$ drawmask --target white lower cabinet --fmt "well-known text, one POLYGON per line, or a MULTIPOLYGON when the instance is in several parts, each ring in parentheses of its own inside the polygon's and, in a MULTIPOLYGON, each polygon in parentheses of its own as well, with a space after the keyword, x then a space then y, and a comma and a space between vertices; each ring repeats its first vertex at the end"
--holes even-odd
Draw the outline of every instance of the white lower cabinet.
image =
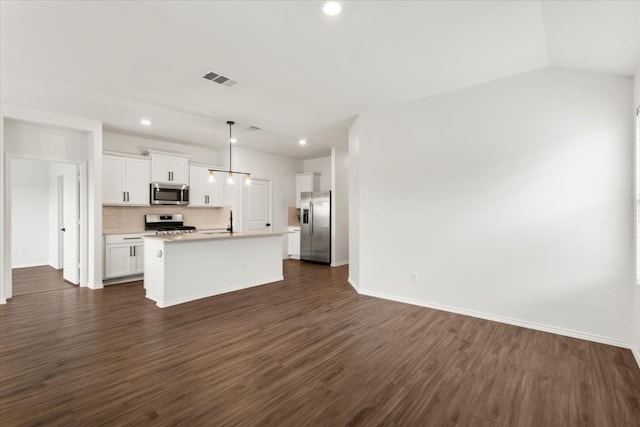
POLYGON ((104 280, 110 279, 141 275, 144 271, 144 244, 142 235, 132 234, 124 234, 120 235, 109 235, 105 236, 105 242, 104 251, 105 255, 104 270, 104 280))
POLYGON ((288 227, 288 254, 289 258, 300 259, 300 227, 288 227))

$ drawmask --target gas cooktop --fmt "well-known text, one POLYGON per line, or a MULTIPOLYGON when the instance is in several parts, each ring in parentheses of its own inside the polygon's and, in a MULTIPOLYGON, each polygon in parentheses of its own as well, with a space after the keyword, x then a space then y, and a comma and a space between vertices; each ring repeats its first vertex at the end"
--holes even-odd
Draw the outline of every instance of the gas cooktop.
POLYGON ((163 215, 153 214, 145 214, 145 230, 155 230, 157 235, 181 234, 186 233, 196 233, 197 231, 196 227, 192 226, 185 226, 183 222, 183 214, 167 214, 163 215))

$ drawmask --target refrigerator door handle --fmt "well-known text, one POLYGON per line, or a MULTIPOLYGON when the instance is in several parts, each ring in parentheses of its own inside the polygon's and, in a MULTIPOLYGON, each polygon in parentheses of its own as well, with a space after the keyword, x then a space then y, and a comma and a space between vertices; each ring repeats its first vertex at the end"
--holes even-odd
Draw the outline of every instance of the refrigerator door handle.
POLYGON ((310 221, 309 219, 310 227, 310 234, 313 235, 314 233, 314 227, 313 208, 314 210, 313 202, 310 202, 310 210, 309 208, 310 216, 310 221))

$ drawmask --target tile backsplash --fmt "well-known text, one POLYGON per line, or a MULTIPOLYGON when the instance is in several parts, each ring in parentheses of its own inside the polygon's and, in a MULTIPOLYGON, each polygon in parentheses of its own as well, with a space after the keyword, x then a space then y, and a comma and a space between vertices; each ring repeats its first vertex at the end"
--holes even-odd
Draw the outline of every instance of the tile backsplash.
POLYGON ((116 233, 120 232, 125 233, 140 232, 144 231, 144 214, 184 214, 184 225, 194 226, 199 229, 216 228, 226 228, 228 225, 230 207, 226 206, 222 208, 192 208, 177 206, 168 206, 130 207, 103 206, 103 233, 116 233))

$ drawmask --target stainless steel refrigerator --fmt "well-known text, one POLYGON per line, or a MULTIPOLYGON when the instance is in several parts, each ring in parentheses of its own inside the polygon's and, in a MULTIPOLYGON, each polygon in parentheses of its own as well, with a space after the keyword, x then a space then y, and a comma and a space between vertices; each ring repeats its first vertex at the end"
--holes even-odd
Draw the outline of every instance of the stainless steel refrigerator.
POLYGON ((318 191, 314 192, 301 192, 300 217, 301 222, 300 241, 300 259, 302 260, 326 263, 331 263, 331 191, 318 191))

